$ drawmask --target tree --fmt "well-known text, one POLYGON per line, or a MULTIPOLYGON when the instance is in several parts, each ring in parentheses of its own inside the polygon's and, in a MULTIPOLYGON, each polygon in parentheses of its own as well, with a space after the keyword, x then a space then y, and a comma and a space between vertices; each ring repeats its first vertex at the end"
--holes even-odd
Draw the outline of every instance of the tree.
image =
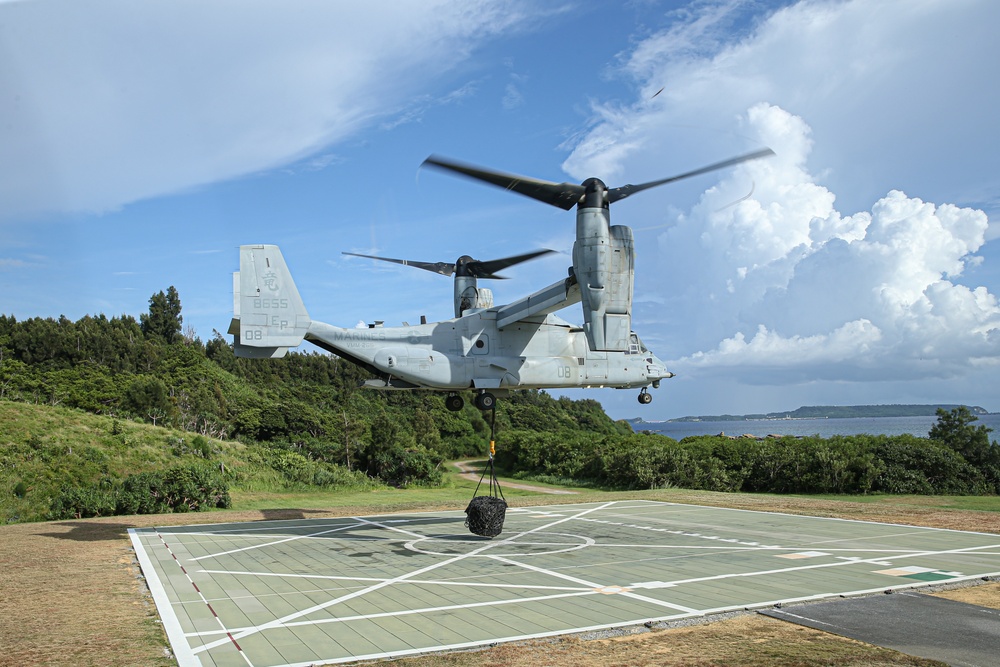
POLYGON ((180 341, 182 326, 181 305, 178 293, 174 286, 170 286, 165 294, 163 290, 151 296, 149 302, 149 313, 140 315, 140 323, 143 334, 148 338, 160 340, 169 344, 180 341))
POLYGON ((430 450, 438 450, 441 445, 441 437, 440 432, 434 422, 433 418, 429 412, 421 408, 417 408, 412 417, 412 424, 413 430, 417 443, 430 450))
POLYGON ((130 384, 126 390, 125 397, 128 407, 137 415, 147 417, 155 427, 158 420, 168 416, 173 407, 169 396, 169 391, 165 383, 156 376, 146 375, 138 375, 130 384))
POLYGON ((969 463, 975 466, 980 466, 991 462, 992 455, 989 434, 993 430, 983 425, 973 426, 973 422, 979 419, 964 406, 960 406, 949 411, 940 408, 936 411, 938 419, 929 432, 929 438, 940 442, 962 455, 969 463))

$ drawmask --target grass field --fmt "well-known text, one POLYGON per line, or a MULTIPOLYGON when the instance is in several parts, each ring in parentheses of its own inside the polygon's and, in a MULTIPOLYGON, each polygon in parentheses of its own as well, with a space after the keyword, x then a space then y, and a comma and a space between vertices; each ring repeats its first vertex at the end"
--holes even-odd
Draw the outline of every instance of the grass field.
MULTIPOLYGON (((234 498, 236 509, 206 513, 127 517, 0 526, 0 665, 174 665, 154 607, 142 581, 127 534, 128 527, 332 516, 464 508, 476 483, 453 476, 442 489, 382 490, 367 493, 239 494, 234 498)), ((403 659, 393 663, 409 667, 529 665, 843 665, 858 666, 939 664, 748 613, 704 625, 642 632, 609 639, 584 640, 576 637, 503 645, 481 651, 403 659)), ((572 497, 574 502, 633 498, 907 524, 1000 534, 1000 498, 902 497, 797 497, 670 490, 618 493, 583 491, 572 497)), ((942 593, 953 598, 1000 609, 1000 584, 994 583, 942 593)), ((511 488, 504 490, 512 507, 567 502, 567 498, 511 488)))
POLYGON ((841 500, 848 499, 854 502, 879 505, 889 505, 902 508, 909 507, 918 508, 947 509, 992 512, 1000 511, 1000 500, 995 496, 920 496, 904 495, 896 496, 880 495, 858 496, 820 495, 811 496, 790 496, 816 500, 841 500))

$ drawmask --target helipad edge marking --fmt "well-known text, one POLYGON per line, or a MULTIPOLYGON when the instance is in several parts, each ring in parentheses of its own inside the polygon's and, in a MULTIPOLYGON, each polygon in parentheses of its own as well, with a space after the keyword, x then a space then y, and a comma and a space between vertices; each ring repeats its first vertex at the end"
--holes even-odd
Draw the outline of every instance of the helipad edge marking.
POLYGON ((128 533, 148 587, 152 596, 179 667, 202 667, 202 663, 192 650, 186 639, 182 628, 152 561, 146 551, 137 530, 133 528, 128 528, 128 533))

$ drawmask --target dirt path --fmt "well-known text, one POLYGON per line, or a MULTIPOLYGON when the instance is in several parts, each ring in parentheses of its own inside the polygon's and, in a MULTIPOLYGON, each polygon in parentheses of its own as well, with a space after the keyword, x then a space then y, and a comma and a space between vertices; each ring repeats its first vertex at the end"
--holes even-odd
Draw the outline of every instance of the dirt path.
MULTIPOLYGON (((505 481, 502 486, 512 488, 547 494, 560 495, 577 494, 578 492, 569 490, 544 487, 515 482, 505 481)), ((460 476, 465 479, 478 482, 482 475, 482 471, 475 471, 471 465, 478 462, 475 460, 454 461, 453 465, 460 471, 460 476)))

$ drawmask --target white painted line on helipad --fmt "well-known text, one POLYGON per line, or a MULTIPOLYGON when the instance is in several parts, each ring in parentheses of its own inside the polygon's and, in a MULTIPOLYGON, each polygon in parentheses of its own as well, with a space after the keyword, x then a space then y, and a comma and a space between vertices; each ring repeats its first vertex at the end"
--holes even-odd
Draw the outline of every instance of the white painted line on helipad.
MULTIPOLYGON (((281 627, 298 627, 340 623, 381 618, 393 618, 410 615, 462 610, 488 606, 492 607, 529 602, 542 602, 551 600, 594 595, 598 591, 590 590, 551 595, 488 601, 482 602, 431 607, 339 617, 319 619, 306 621, 295 621, 286 623, 281 627)), ((221 634, 221 631, 203 631, 185 634, 189 637, 196 636, 215 636, 221 634)), ((250 627, 229 629, 230 632, 251 632, 255 630, 255 625, 250 627)))
MULTIPOLYGON (((397 583, 405 582, 415 576, 439 569, 448 565, 465 560, 479 553, 511 542, 519 536, 536 532, 565 522, 574 517, 567 517, 543 526, 517 534, 499 542, 491 542, 466 554, 462 554, 438 563, 431 564, 410 573, 374 584, 364 589, 352 592, 260 625, 237 633, 236 639, 241 639, 247 636, 269 629, 282 627, 289 622, 299 618, 397 583)), ((195 650, 196 654, 225 644, 228 639, 223 639, 202 646, 195 650)), ((611 501, 580 512, 577 516, 582 516, 589 513, 613 505, 611 501)), ((392 530, 401 530, 392 526, 392 530)))
POLYGON ((139 535, 135 528, 128 528, 128 532, 148 587, 152 596, 179 667, 202 667, 202 663, 192 650, 185 637, 183 630, 164 587, 139 535))
POLYGON ((188 559, 190 561, 194 562, 202 560, 257 549, 302 539, 313 538, 361 526, 363 524, 357 523, 350 525, 304 535, 298 535, 276 541, 248 546, 229 550, 188 559))
MULTIPOLYGON (((720 537, 727 534, 738 535, 739 528, 728 525, 724 517, 716 520, 720 527, 710 525, 711 512, 728 509, 645 501, 574 504, 548 507, 544 512, 527 508, 511 508, 508 518, 508 528, 557 519, 488 543, 442 531, 440 534, 426 535, 402 528, 399 523, 409 523, 407 528, 425 527, 429 531, 437 531, 430 523, 441 522, 442 530, 459 530, 453 517, 457 512, 437 512, 404 520, 397 514, 387 515, 383 521, 372 517, 346 517, 347 524, 326 522, 323 527, 336 525, 337 529, 316 532, 317 519, 271 528, 272 530, 298 531, 310 528, 310 533, 295 535, 289 539, 269 540, 268 543, 221 552, 219 556, 296 540, 322 539, 322 534, 346 531, 349 527, 371 528, 372 536, 362 540, 357 535, 334 536, 328 537, 335 552, 310 548, 269 552, 260 562, 276 558, 275 566, 279 567, 283 554, 291 559, 289 567, 300 571, 286 574, 220 568, 189 571, 203 575, 228 575, 234 577, 271 577, 290 581, 278 588, 261 581, 259 589, 287 599, 279 607, 277 603, 262 603, 287 613, 300 604, 308 604, 333 595, 339 596, 307 609, 302 609, 259 625, 206 631, 204 624, 192 627, 184 619, 191 632, 185 635, 169 599, 162 584, 170 584, 173 580, 164 579, 156 582, 161 586, 160 597, 168 597, 165 608, 154 594, 157 606, 163 616, 166 608, 183 635, 182 644, 177 643, 167 630, 175 651, 180 654, 184 649, 193 661, 180 667, 200 664, 198 654, 225 645, 224 633, 240 638, 283 628, 287 634, 293 628, 330 625, 329 624, 349 624, 350 632, 361 631, 370 641, 363 649, 363 645, 354 645, 356 651, 372 650, 384 645, 370 634, 368 623, 377 621, 384 627, 388 619, 423 615, 429 620, 409 623, 399 620, 401 629, 421 627, 426 622, 442 623, 441 617, 434 614, 450 615, 472 608, 486 608, 506 605, 505 617, 519 614, 517 604, 534 605, 526 607, 526 612, 548 617, 534 626, 509 622, 496 628, 495 634, 487 634, 490 629, 474 622, 440 636, 431 630, 423 640, 433 642, 436 635, 441 643, 439 646, 420 646, 418 641, 405 641, 391 651, 354 655, 318 655, 310 661, 288 665, 330 664, 445 651, 521 639, 555 636, 601 629, 650 620, 662 621, 700 616, 740 608, 762 608, 778 602, 824 599, 837 595, 865 594, 885 590, 889 586, 896 590, 928 585, 927 582, 895 583, 843 593, 832 584, 822 584, 842 577, 804 576, 793 581, 816 580, 816 587, 803 583, 803 588, 784 591, 803 594, 793 598, 784 597, 767 603, 760 600, 765 595, 775 595, 757 585, 755 595, 740 598, 732 584, 733 593, 717 600, 717 594, 706 593, 703 585, 688 589, 689 594, 708 595, 704 602, 717 604, 725 600, 726 606, 694 609, 643 594, 655 595, 657 589, 673 589, 681 585, 730 579, 771 576, 778 581, 791 580, 786 574, 859 564, 850 574, 851 580, 866 586, 878 582, 877 574, 866 571, 865 565, 879 565, 879 567, 906 560, 921 566, 936 565, 935 571, 963 570, 974 574, 954 576, 949 581, 974 579, 985 575, 980 570, 995 566, 984 557, 995 557, 1000 549, 997 536, 967 531, 953 531, 979 536, 984 545, 951 549, 919 549, 881 548, 877 546, 826 548, 830 543, 883 543, 892 536, 909 545, 930 541, 933 547, 945 540, 934 539, 926 531, 938 529, 865 522, 868 526, 891 526, 897 529, 889 535, 875 535, 875 531, 859 530, 862 536, 829 538, 836 531, 812 523, 803 524, 801 537, 796 538, 798 524, 764 519, 765 525, 754 528, 752 522, 744 522, 755 532, 743 533, 743 539, 720 537), (385 577, 352 577, 338 575, 310 575, 308 572, 318 567, 328 571, 338 571, 324 566, 330 553, 330 566, 342 563, 347 572, 364 572, 366 560, 353 561, 334 554, 356 539, 374 544, 364 555, 375 555, 379 574, 386 574, 385 577), (440 591, 445 598, 441 602, 460 602, 465 599, 458 591, 467 590, 478 602, 406 609, 406 586, 448 587, 452 592, 440 591), (418 551, 430 547, 437 551, 426 555, 439 557, 443 561, 402 574, 394 574, 406 566, 406 559, 394 558, 388 550, 398 553, 402 542, 404 547, 416 540, 422 545, 418 551), (821 549, 828 554, 823 559, 836 559, 836 563, 810 561, 812 564, 788 568, 769 568, 767 560, 786 553, 800 553, 821 549), (568 533, 545 533, 562 524, 564 530, 575 521, 578 528, 588 523, 621 527, 609 534, 625 537, 620 543, 600 542, 596 532, 579 530, 583 536, 568 533), (576 546, 578 540, 584 540, 584 545, 605 547, 597 552, 586 552, 593 556, 541 559, 552 554, 540 554, 538 550, 576 546), (502 573, 500 580, 511 579, 517 581, 563 580, 567 585, 485 583, 476 572, 502 573), (657 605, 662 611, 654 612, 655 618, 640 616, 650 612, 647 606, 632 606, 622 601, 609 607, 599 601, 604 596, 628 598, 643 605, 657 605), (740 566, 732 564, 731 554, 743 553, 755 560, 746 563, 764 567, 749 572, 732 572, 740 566), (564 629, 500 637, 505 632, 556 627, 562 613, 573 617, 564 629), (360 603, 345 604, 343 609, 331 610, 311 618, 305 616, 380 590, 382 593, 360 603), (644 583, 630 584, 614 573, 633 564, 647 563, 629 572, 645 572, 632 580, 644 583), (672 530, 680 526, 666 527, 670 520, 644 516, 658 507, 664 510, 663 517, 673 514, 674 521, 683 522, 687 530, 672 530), (610 622, 586 627, 573 626, 573 622, 583 624, 595 614, 606 613, 610 622), (689 577, 670 581, 668 578, 672 570, 674 574, 708 574, 729 568, 730 572, 711 576, 689 577), (187 642, 187 637, 220 638, 193 650, 187 642), (650 541, 710 541, 686 546, 677 544, 642 544, 647 535, 650 541), (420 578, 422 575, 454 564, 462 563, 460 567, 439 573, 444 577, 420 578), (615 558, 602 555, 619 549, 622 556, 637 552, 650 558, 615 558), (507 568, 486 565, 484 570, 468 559, 477 558, 495 561, 507 568), (291 580, 312 580, 318 583, 299 588, 291 580), (983 556, 983 559, 948 559, 947 556, 983 556), (579 598, 580 602, 546 603, 553 600, 579 598), (769 540, 779 540, 795 544, 795 546, 777 546, 769 540), (343 582, 325 589, 320 581, 343 582), (681 572, 671 564, 676 563, 687 571, 681 572), (336 618, 335 612, 352 614, 336 618), (498 600, 483 600, 493 596, 504 598, 498 600), (635 620, 622 620, 635 613, 635 620), (697 512, 705 512, 703 521, 697 512), (560 514, 550 511, 557 506, 560 514), (918 539, 928 534, 928 541, 918 539), (594 580, 612 579, 610 583, 594 580), (933 559, 924 563, 921 558, 933 559), (400 584, 403 588, 389 588, 400 584), (517 597, 520 593, 531 597, 517 597), (447 643, 447 638, 457 642, 447 643)), ((257 529, 257 535, 247 536, 248 530, 226 530, 193 533, 179 530, 172 532, 164 528, 163 533, 180 542, 189 537, 214 536, 219 538, 219 547, 232 533, 243 533, 246 537, 262 537, 257 529)), ((437 603, 433 596, 437 591, 427 587, 411 604, 437 603)), ((786 517, 792 520, 816 521, 824 518, 756 511, 738 510, 755 513, 786 517)), ((288 641, 295 638, 285 634, 268 634, 262 640, 288 641)), ((161 558, 155 565, 147 553, 144 571, 164 562, 161 558)), ((242 591, 238 599, 270 597, 272 594, 246 595, 242 591)), ((220 594, 219 600, 235 601, 237 597, 220 594)), ((305 658, 306 652, 292 653, 288 657, 305 658)), ((345 555, 358 555, 349 546, 345 555)), ((327 630, 336 639, 340 630, 327 630)), ((196 538, 189 541, 192 547, 201 543, 196 538)), ((663 590, 665 596, 674 597, 675 593, 663 590)), ((250 619, 240 618, 236 623, 246 623, 250 619)), ((324 631, 315 630, 315 636, 322 636, 324 631)), ((261 619, 261 615, 250 621, 251 623, 261 619)), ((238 558, 225 563, 238 563, 238 558)), ((699 597, 693 604, 702 604, 699 597)), ((482 611, 474 615, 482 618, 482 611)), ((423 557, 418 562, 427 562, 423 557)))
MULTIPOLYGON (((535 590, 549 590, 576 591, 589 590, 589 587, 565 587, 525 584, 502 584, 478 582, 463 582, 444 580, 431 580, 409 579, 405 582, 411 584, 482 588, 526 589, 535 590)), ((318 575, 294 573, 257 572, 243 571, 219 570, 198 570, 198 572, 213 574, 222 574, 240 576, 317 579, 326 580, 367 582, 384 582, 391 580, 388 578, 361 577, 328 575, 318 575)))

